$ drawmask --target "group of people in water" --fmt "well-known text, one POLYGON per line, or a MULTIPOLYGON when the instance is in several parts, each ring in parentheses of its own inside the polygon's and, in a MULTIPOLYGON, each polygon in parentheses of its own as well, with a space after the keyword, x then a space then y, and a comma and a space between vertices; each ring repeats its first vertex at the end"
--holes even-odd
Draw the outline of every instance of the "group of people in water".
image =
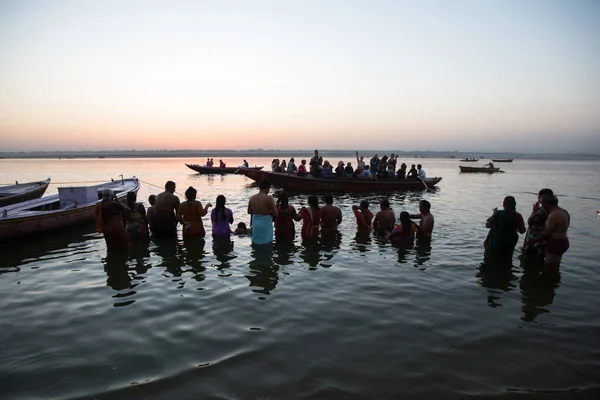
POLYGON ((492 215, 486 220, 486 226, 490 229, 484 243, 484 259, 504 262, 511 262, 515 248, 518 242, 518 234, 526 233, 521 253, 523 257, 533 257, 544 261, 544 272, 553 274, 558 272, 562 256, 570 246, 567 232, 570 222, 570 214, 558 205, 558 200, 551 189, 546 188, 539 191, 537 200, 533 205, 532 211, 527 221, 527 228, 522 215, 516 211, 516 202, 514 196, 506 196, 503 202, 503 210, 494 209, 492 215))
POLYGON ((318 150, 314 150, 314 154, 308 161, 308 165, 306 159, 302 159, 299 165, 297 165, 293 156, 287 163, 286 160, 273 159, 271 167, 272 172, 285 172, 302 176, 311 176, 315 178, 346 178, 377 179, 426 180, 426 175, 425 171, 420 164, 414 165, 407 171, 407 165, 403 162, 397 171, 397 155, 393 153, 389 156, 385 155, 380 158, 376 153, 367 163, 361 155, 356 151, 356 168, 353 167, 351 162, 345 163, 341 159, 335 167, 327 160, 324 161, 318 150))
MULTIPOLYGON (((280 192, 275 200, 269 193, 272 185, 266 180, 258 182, 259 191, 248 199, 247 212, 250 216, 250 227, 241 221, 235 230, 230 229, 234 219, 232 210, 226 207, 226 199, 224 195, 217 196, 215 206, 210 203, 203 206, 197 199, 197 190, 190 186, 185 192, 185 201, 181 202, 175 194, 176 184, 172 181, 166 182, 164 192, 149 197, 150 207, 146 210, 142 203, 137 202, 136 193, 129 192, 125 202, 120 202, 109 189, 102 192, 102 201, 96 205, 98 231, 103 233, 108 249, 129 248, 131 241, 149 238, 151 232, 155 238, 177 238, 177 225, 182 224, 183 238, 204 238, 206 234, 202 218, 210 213, 213 238, 228 240, 232 234, 250 234, 253 244, 263 245, 272 243, 273 239, 293 241, 296 235, 295 222, 302 222, 300 233, 303 240, 337 232, 342 220, 342 210, 333 204, 333 195, 324 195, 323 200, 326 205, 320 206, 318 196, 308 195, 307 204, 298 210, 290 203, 286 192, 280 192)), ((527 233, 521 254, 545 260, 545 272, 557 273, 563 255, 569 248, 567 232, 571 218, 567 211, 558 206, 558 199, 550 189, 541 189, 526 224, 523 216, 516 211, 515 197, 507 196, 504 200, 502 210, 495 209, 486 222, 489 231, 484 244, 484 259, 511 263, 519 234, 527 233)), ((411 214, 403 210, 397 218, 388 201, 386 197, 380 201, 379 210, 374 215, 367 200, 351 207, 356 221, 357 233, 368 233, 374 231, 387 236, 392 244, 411 245, 416 238, 427 240, 431 238, 434 222, 430 204, 426 199, 419 202, 419 213, 411 214)))

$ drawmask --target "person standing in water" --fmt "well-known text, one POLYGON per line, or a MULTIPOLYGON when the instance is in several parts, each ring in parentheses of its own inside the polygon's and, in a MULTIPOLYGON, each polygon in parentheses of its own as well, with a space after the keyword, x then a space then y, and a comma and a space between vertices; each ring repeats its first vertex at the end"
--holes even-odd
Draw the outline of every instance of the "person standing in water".
POLYGON ((180 201, 178 197, 174 195, 176 184, 172 180, 165 183, 165 191, 156 196, 156 203, 155 210, 152 216, 152 222, 153 234, 157 237, 177 237, 177 223, 176 214, 179 209, 180 201))
POLYGON ((491 228, 484 243, 485 251, 485 258, 498 260, 511 263, 515 247, 518 241, 518 233, 525 233, 525 228, 523 218, 520 213, 516 212, 516 202, 514 196, 506 196, 503 202, 503 210, 494 209, 494 213, 486 222, 486 227, 491 228))
POLYGON ((127 249, 130 245, 130 240, 125 225, 125 212, 130 211, 128 207, 119 202, 113 193, 110 189, 104 189, 102 193, 102 201, 96 203, 95 215, 98 220, 98 231, 103 233, 106 244, 108 250, 121 249, 127 249))
POLYGON ((558 273, 563 254, 569 249, 570 245, 567 233, 570 223, 570 215, 566 210, 558 206, 558 199, 553 194, 547 194, 542 196, 541 201, 542 206, 548 214, 545 230, 540 235, 531 241, 538 241, 545 240, 546 244, 545 273, 558 273))
POLYGON ((301 230, 301 235, 302 239, 314 238, 318 237, 320 224, 321 220, 321 213, 318 204, 318 199, 315 195, 310 195, 307 199, 308 207, 302 207, 299 213, 295 216, 294 220, 298 221, 302 220, 303 224, 301 230))
POLYGON ((251 217, 250 224, 252 235, 252 244, 265 244, 273 242, 273 221, 278 215, 277 209, 274 201, 272 197, 268 195, 271 185, 268 181, 263 179, 258 184, 259 189, 258 193, 250 197, 247 210, 251 217))
POLYGON ((544 195, 553 195, 553 190, 545 188, 538 192, 537 200, 533 205, 532 211, 527 221, 528 226, 522 252, 524 255, 531 254, 536 254, 541 258, 545 257, 545 250, 546 244, 544 239, 540 238, 540 240, 534 242, 530 241, 535 237, 540 237, 545 228, 548 215, 547 211, 541 206, 541 200, 544 195))
POLYGON ((226 199, 224 195, 218 195, 216 199, 216 204, 215 208, 211 211, 212 234, 213 238, 216 237, 230 237, 231 232, 231 228, 230 226, 234 221, 232 210, 226 207, 225 208, 226 199))
POLYGON ((183 226, 183 238, 196 237, 201 238, 205 238, 205 229, 203 225, 202 217, 206 215, 209 208, 213 206, 209 202, 204 208, 202 205, 196 198, 197 193, 196 189, 190 186, 186 191, 185 194, 187 200, 179 206, 177 214, 177 219, 183 226))
POLYGON ((321 214, 321 228, 323 232, 327 232, 332 231, 334 232, 338 230, 338 226, 342 223, 342 214, 340 208, 333 205, 333 196, 330 194, 324 196, 324 200, 325 204, 320 210, 321 214))
POLYGON ((278 197, 277 203, 276 204, 278 215, 275 219, 275 235, 278 239, 282 239, 292 241, 295 236, 294 218, 296 217, 297 213, 294 207, 289 204, 289 195, 285 192, 281 192, 278 197))
POLYGON ((386 198, 381 200, 380 205, 380 209, 375 216, 373 223, 373 228, 377 230, 391 232, 394 228, 396 220, 394 211, 390 207, 389 200, 386 198))
POLYGON ((372 229, 372 224, 373 214, 369 209, 369 205, 368 201, 364 200, 360 202, 360 207, 355 205, 351 206, 356 219, 357 225, 357 232, 371 232, 373 228, 372 229))
POLYGON ((422 239, 431 239, 433 229, 434 225, 434 218, 430 211, 431 205, 427 200, 422 200, 419 204, 419 208, 420 214, 416 214, 410 215, 410 219, 419 219, 420 222, 417 228, 417 232, 416 237, 422 239))

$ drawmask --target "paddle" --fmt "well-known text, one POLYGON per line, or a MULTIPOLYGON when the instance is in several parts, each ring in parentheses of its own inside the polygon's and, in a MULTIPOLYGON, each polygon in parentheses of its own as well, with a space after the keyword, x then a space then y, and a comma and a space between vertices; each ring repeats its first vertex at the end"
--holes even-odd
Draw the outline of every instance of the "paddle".
POLYGON ((425 189, 429 191, 430 189, 424 181, 420 178, 417 179, 423 184, 425 189))

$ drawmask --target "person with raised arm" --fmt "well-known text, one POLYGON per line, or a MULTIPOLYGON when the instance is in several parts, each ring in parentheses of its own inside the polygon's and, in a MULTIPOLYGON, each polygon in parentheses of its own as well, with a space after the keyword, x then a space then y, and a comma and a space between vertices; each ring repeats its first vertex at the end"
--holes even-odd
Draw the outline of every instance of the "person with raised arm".
POLYGON ((419 202, 419 214, 415 214, 409 215, 411 219, 419 219, 420 221, 417 230, 416 237, 423 239, 429 239, 431 238, 434 225, 434 218, 430 211, 431 205, 427 200, 423 200, 419 202))
POLYGON ((209 202, 204 208, 201 203, 202 202, 196 200, 197 190, 190 186, 185 193, 186 201, 179 206, 177 213, 177 219, 183 226, 183 237, 184 239, 192 237, 196 237, 201 238, 205 237, 205 230, 202 219, 203 216, 207 215, 208 209, 213 206, 209 202))
POLYGON ((541 200, 544 195, 553 195, 553 190, 545 188, 538 191, 537 201, 533 204, 532 211, 527 221, 527 230, 522 251, 523 255, 531 254, 535 254, 541 258, 545 258, 545 251, 546 243, 544 239, 540 237, 546 226, 548 215, 547 211, 541 206, 541 200), (530 241, 535 237, 541 238, 536 241, 530 241))
POLYGON ((358 232, 371 232, 373 228, 372 225, 373 214, 369 209, 369 205, 368 201, 364 200, 360 202, 360 207, 355 205, 352 206, 352 210, 355 216, 357 224, 357 228, 358 232))
POLYGON ((359 158, 359 153, 357 150, 356 152, 357 165, 356 169, 362 171, 365 167, 364 156, 361 155, 359 158))
POLYGON ((273 222, 278 216, 276 205, 274 199, 268 194, 270 190, 271 185, 269 181, 262 179, 258 185, 259 189, 258 193, 250 197, 248 204, 247 212, 251 215, 250 225, 252 234, 252 244, 265 244, 272 243, 273 239, 273 222))

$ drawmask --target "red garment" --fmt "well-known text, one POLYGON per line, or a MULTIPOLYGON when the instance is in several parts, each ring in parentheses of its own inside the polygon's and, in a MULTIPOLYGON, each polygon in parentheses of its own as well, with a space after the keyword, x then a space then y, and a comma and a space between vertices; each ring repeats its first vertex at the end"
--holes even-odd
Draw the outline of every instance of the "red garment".
POLYGON ((278 212, 278 216, 275 220, 275 236, 288 236, 293 238, 295 235, 295 229, 293 217, 296 213, 294 207, 290 205, 285 209, 281 209, 279 205, 277 207, 278 212))
POLYGON ((297 175, 300 176, 306 176, 307 174, 307 172, 306 167, 302 164, 299 165, 297 175))
POLYGON ((357 224, 357 228, 359 232, 367 232, 372 231, 372 223, 373 215, 371 211, 367 210, 352 209, 356 218, 357 224))
POLYGON ((416 230, 417 232, 417 227, 415 223, 411 221, 411 225, 409 231, 407 232, 404 231, 402 223, 401 223, 394 228, 389 238, 394 242, 401 243, 410 243, 414 242, 415 236, 416 230))
POLYGON ((303 207, 300 212, 302 216, 303 220, 303 224, 301 232, 302 239, 314 237, 317 237, 319 233, 320 222, 321 218, 321 214, 320 210, 316 210, 310 209, 303 207))

